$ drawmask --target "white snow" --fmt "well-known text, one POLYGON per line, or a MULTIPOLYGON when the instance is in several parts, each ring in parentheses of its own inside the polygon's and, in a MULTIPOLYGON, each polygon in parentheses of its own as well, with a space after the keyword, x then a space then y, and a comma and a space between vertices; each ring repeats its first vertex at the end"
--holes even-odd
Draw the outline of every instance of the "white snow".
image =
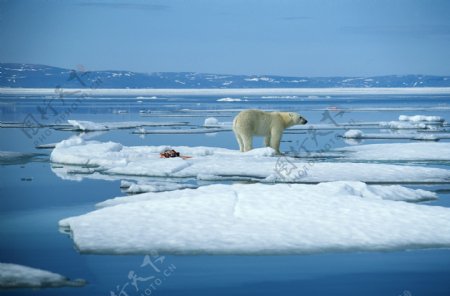
POLYGON ((217 99, 218 102, 238 102, 243 101, 239 98, 233 98, 227 97, 225 98, 217 99))
POLYGON ((68 123, 74 127, 79 130, 86 131, 101 131, 115 129, 126 129, 147 126, 180 126, 187 125, 187 122, 144 122, 146 121, 136 122, 132 121, 128 122, 127 121, 123 122, 103 122, 97 123, 89 121, 72 120, 68 120, 68 123))
MULTIPOLYGON (((312 162, 302 158, 276 157, 273 148, 259 148, 243 153, 236 150, 215 147, 157 146, 124 146, 118 143, 108 142, 87 141, 77 138, 72 138, 58 143, 51 154, 51 162, 58 163, 86 166, 90 167, 90 171, 105 174, 164 177, 191 177, 204 179, 208 176, 215 178, 232 179, 238 177, 270 182, 313 182, 345 180, 372 182, 441 182, 450 180, 450 171, 443 169, 398 165, 340 162, 336 163, 328 162, 312 162), (192 156, 188 159, 174 158, 167 159, 160 158, 159 153, 170 148, 177 150, 184 156, 192 156)), ((450 143, 423 143, 424 146, 412 146, 408 144, 389 144, 348 147, 331 151, 348 160, 356 159, 419 160, 447 160, 450 156, 450 143)), ((80 168, 80 173, 86 173, 84 168, 80 168)))
POLYGON ((360 138, 365 134, 360 130, 348 130, 348 131, 344 133, 343 137, 348 138, 360 138))
POLYGON ((79 279, 72 281, 61 275, 47 271, 16 264, 4 263, 0 263, 0 288, 4 289, 19 288, 36 288, 59 287, 67 286, 76 287, 84 286, 86 281, 79 279))
POLYGON ((114 254, 145 254, 152 250, 168 254, 296 254, 337 251, 384 251, 406 249, 450 247, 450 209, 446 208, 388 200, 383 198, 402 196, 405 192, 421 196, 424 192, 417 192, 392 186, 375 188, 359 182, 334 182, 314 185, 296 184, 252 184, 212 185, 193 190, 183 190, 160 193, 147 193, 130 197, 134 200, 127 203, 127 198, 102 206, 108 206, 81 216, 64 219, 59 222, 61 228, 70 232, 76 246, 83 253, 114 254))
POLYGON ((101 123, 96 123, 89 121, 69 120, 68 119, 68 123, 77 129, 84 131, 97 131, 108 130, 109 128, 105 125, 101 123))
POLYGON ((213 117, 208 117, 210 118, 206 118, 204 122, 204 126, 211 126, 211 125, 215 126, 219 124, 219 120, 218 119, 213 117))
POLYGON ((343 137, 347 139, 407 139, 411 140, 432 141, 437 141, 441 139, 450 139, 450 135, 442 133, 431 134, 423 133, 400 133, 396 134, 388 133, 365 133, 360 130, 349 130, 344 133, 343 137))
MULTIPOLYGON (((420 189, 412 189, 398 185, 368 185, 362 182, 356 181, 336 181, 332 182, 326 182, 315 185, 304 184, 294 185, 303 190, 318 188, 318 189, 323 190, 323 194, 334 195, 338 194, 341 192, 350 192, 355 195, 365 198, 375 198, 389 200, 411 202, 419 202, 433 200, 437 199, 437 194, 433 192, 420 189)), ((96 205, 97 208, 101 208, 123 204, 131 203, 155 199, 166 199, 173 198, 180 194, 187 195, 191 194, 195 195, 199 192, 210 192, 212 187, 211 186, 205 186, 194 189, 188 189, 181 191, 172 192, 165 194, 157 193, 159 194, 141 194, 130 196, 124 196, 118 197, 101 202, 96 205)), ((125 184, 130 186, 134 184, 130 182, 125 184)), ((157 191, 148 191, 152 193, 157 191)), ((172 190, 164 190, 168 191, 172 190)))
POLYGON ((397 129, 426 129, 430 127, 430 126, 423 122, 417 122, 397 121, 390 121, 388 122, 379 122, 379 126, 382 128, 397 129))
POLYGON ((415 116, 399 115, 399 121, 381 122, 379 123, 381 127, 389 128, 394 129, 437 129, 443 126, 445 120, 441 116, 436 116, 414 115, 415 116))
POLYGON ((399 117, 399 121, 421 122, 443 122, 444 120, 442 117, 436 116, 415 115, 414 116, 400 115, 399 117))
POLYGON ((447 161, 450 160, 450 143, 395 143, 391 144, 376 144, 352 146, 334 149, 335 152, 344 152, 348 153, 344 157, 348 159, 381 160, 420 161, 438 161, 443 160, 447 161))
POLYGON ((213 117, 209 117, 205 119, 204 124, 205 127, 218 127, 223 128, 229 130, 231 130, 232 126, 232 122, 220 122, 217 118, 213 117))

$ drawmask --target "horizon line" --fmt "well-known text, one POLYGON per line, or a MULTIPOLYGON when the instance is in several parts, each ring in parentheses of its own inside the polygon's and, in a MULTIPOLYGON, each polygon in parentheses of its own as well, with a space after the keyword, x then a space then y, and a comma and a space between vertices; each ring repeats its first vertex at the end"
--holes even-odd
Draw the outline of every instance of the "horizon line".
POLYGON ((189 96, 284 96, 333 96, 356 95, 450 95, 450 87, 357 87, 317 88, 232 88, 227 89, 215 88, 204 88, 200 89, 196 88, 187 89, 153 88, 136 89, 122 88, 99 88, 95 89, 89 88, 63 88, 59 89, 51 88, 28 88, 0 87, 0 95, 13 97, 22 96, 43 96, 66 97, 103 97, 108 96, 115 97, 120 96, 124 97, 143 96, 174 96, 178 95, 189 96))
MULTIPOLYGON (((261 76, 284 77, 307 78, 369 78, 374 77, 397 76, 425 76, 446 77, 450 77, 450 74, 419 74, 415 73, 401 74, 378 74, 356 75, 349 76, 343 75, 300 75, 278 74, 237 74, 214 72, 183 71, 139 71, 116 69, 117 70, 106 69, 102 70, 94 69, 86 69, 85 72, 131 72, 141 74, 168 73, 182 73, 205 74, 221 75, 236 76, 261 76)), ((13 64, 28 65, 41 66, 64 69, 70 71, 77 70, 77 66, 85 67, 81 64, 80 64, 70 68, 66 67, 56 66, 46 64, 34 63, 10 62, 0 62, 0 64, 13 64)))

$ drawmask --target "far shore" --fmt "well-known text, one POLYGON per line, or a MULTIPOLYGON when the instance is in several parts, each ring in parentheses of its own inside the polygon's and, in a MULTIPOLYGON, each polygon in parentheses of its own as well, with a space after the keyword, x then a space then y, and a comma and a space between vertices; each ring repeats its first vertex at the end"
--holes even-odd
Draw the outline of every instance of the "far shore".
POLYGON ((57 96, 70 97, 141 97, 164 96, 335 96, 358 95, 450 95, 450 87, 415 87, 395 88, 390 88, 243 88, 223 89, 219 88, 207 89, 129 89, 99 89, 81 88, 77 89, 73 88, 0 88, 0 96, 9 97, 57 96))

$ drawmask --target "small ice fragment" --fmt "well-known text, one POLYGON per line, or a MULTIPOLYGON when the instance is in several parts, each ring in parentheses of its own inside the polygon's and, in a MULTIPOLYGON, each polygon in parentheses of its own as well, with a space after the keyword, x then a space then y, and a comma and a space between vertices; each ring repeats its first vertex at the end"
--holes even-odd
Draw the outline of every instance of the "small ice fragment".
POLYGON ((204 122, 204 126, 217 126, 219 123, 218 119, 213 117, 208 117, 210 118, 206 118, 204 122))
POLYGON ((364 133, 360 130, 349 130, 342 136, 345 138, 362 138, 364 135, 364 133))

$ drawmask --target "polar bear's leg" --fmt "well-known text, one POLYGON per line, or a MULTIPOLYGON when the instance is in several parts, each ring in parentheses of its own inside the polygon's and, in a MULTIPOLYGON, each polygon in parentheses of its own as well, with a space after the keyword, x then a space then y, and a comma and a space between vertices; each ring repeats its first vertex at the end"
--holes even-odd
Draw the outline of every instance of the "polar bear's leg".
POLYGON ((266 135, 264 139, 265 148, 266 147, 270 147, 270 143, 271 139, 270 135, 266 135))
POLYGON ((238 144, 239 144, 239 148, 241 152, 244 152, 244 144, 242 138, 239 133, 238 134, 235 130, 235 134, 238 144))
POLYGON ((243 141, 244 146, 244 150, 242 151, 246 152, 252 150, 252 145, 253 139, 252 135, 248 134, 242 134, 244 135, 240 135, 243 141))
POLYGON ((280 150, 279 150, 281 138, 282 136, 282 131, 281 131, 277 129, 273 129, 271 130, 270 143, 270 147, 271 147, 278 153, 276 154, 281 154, 280 150))

